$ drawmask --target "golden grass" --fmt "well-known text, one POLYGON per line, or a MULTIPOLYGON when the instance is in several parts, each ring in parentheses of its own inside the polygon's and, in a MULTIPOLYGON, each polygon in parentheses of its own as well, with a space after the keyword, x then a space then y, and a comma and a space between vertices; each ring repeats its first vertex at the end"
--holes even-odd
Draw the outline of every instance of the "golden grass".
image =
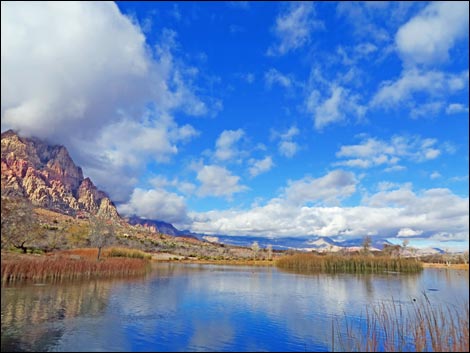
POLYGON ((106 258, 97 262, 95 253, 81 249, 72 254, 66 254, 62 253, 54 256, 43 256, 2 254, 1 265, 1 274, 2 282, 9 282, 25 280, 57 280, 68 279, 109 277, 118 276, 130 276, 144 274, 147 270, 149 262, 141 259, 131 258, 106 258))
POLYGON ((276 261, 276 266, 282 269, 304 273, 316 273, 320 272, 335 273, 341 272, 354 273, 376 273, 389 271, 396 272, 418 272, 422 270, 422 264, 414 259, 408 258, 398 258, 383 256, 372 256, 356 255, 352 256, 330 255, 320 255, 309 253, 303 253, 282 257, 276 261))
POLYGON ((151 255, 139 250, 126 248, 109 248, 111 249, 106 249, 104 252, 104 256, 107 257, 116 257, 133 258, 145 260, 149 260, 153 257, 151 255))
MULTIPOLYGON (((372 352, 383 351, 387 352, 408 351, 421 352, 425 351, 442 352, 469 352, 469 307, 468 302, 461 305, 436 306, 431 304, 424 292, 423 298, 418 301, 414 300, 411 305, 406 307, 402 304, 394 301, 377 305, 371 309, 366 311, 365 325, 361 329, 353 328, 352 323, 346 322, 346 332, 345 336, 339 333, 335 335, 333 339, 342 351, 372 352)), ((341 332, 338 322, 336 332, 341 332)))

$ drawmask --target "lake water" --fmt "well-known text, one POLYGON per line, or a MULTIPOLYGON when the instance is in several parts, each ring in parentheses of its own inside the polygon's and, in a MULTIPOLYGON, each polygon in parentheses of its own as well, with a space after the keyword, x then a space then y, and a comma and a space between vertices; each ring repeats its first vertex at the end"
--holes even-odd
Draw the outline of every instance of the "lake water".
POLYGON ((124 280, 97 280, 56 284, 41 283, 1 287, 1 351, 332 351, 332 322, 345 319, 360 320, 364 315, 366 305, 393 300, 407 306, 412 304, 413 299, 423 300, 423 291, 433 303, 450 305, 469 302, 469 271, 426 269, 418 275, 401 275, 397 274, 377 275, 330 274, 302 275, 283 272, 275 268, 163 263, 153 265, 153 271, 144 277, 124 280))

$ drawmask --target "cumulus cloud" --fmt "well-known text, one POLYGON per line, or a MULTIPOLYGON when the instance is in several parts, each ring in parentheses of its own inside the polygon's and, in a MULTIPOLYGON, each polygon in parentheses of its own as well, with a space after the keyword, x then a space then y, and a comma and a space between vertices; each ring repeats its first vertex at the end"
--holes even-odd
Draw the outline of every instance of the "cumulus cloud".
POLYGON ((237 157, 239 153, 239 151, 236 146, 237 142, 243 137, 245 133, 241 128, 236 130, 224 130, 220 135, 216 142, 216 149, 214 153, 214 157, 218 160, 225 161, 233 159, 237 157))
POLYGON ((430 174, 430 178, 434 180, 435 179, 441 178, 442 176, 439 172, 435 171, 430 174))
POLYGON ((410 228, 404 228, 400 229, 396 236, 399 237, 412 237, 421 235, 424 232, 421 230, 414 230, 410 228))
POLYGON ((366 108, 358 103, 359 97, 343 87, 332 84, 330 86, 331 96, 322 97, 322 95, 319 91, 315 89, 311 91, 306 100, 306 105, 307 111, 313 114, 314 125, 317 130, 322 130, 325 126, 343 121, 345 121, 348 116, 354 116, 361 119, 365 114, 366 108))
POLYGON ((179 126, 172 117, 176 112, 197 116, 211 113, 218 100, 203 101, 194 94, 197 71, 174 57, 173 51, 177 44, 175 31, 164 29, 155 47, 148 47, 142 29, 121 13, 114 2, 53 2, 41 3, 13 2, 1 4, 1 62, 1 111, 2 131, 11 127, 24 135, 33 135, 49 141, 66 145, 74 159, 94 181, 118 202, 127 200, 143 167, 149 160, 161 162, 167 161, 178 152, 178 146, 196 136, 197 132, 191 125, 179 126))
POLYGON ((249 169, 250 176, 253 177, 269 171, 274 165, 274 163, 271 156, 268 156, 263 159, 259 160, 252 159, 248 162, 251 166, 249 169))
POLYGON ((442 99, 448 95, 468 88, 469 71, 467 70, 457 74, 451 74, 438 71, 422 71, 415 69, 403 70, 400 78, 395 81, 386 81, 382 83, 378 91, 373 98, 371 104, 372 106, 391 107, 395 107, 400 106, 404 103, 413 103, 415 106, 414 100, 417 94, 424 94, 433 99, 440 98, 442 99))
POLYGON ((293 51, 307 44, 310 40, 311 33, 316 29, 320 29, 324 27, 324 23, 314 18, 315 12, 313 3, 309 2, 298 2, 290 4, 289 9, 278 16, 273 30, 277 38, 277 43, 268 48, 267 54, 272 56, 283 55, 291 51, 293 51))
POLYGON ((246 186, 239 184, 240 177, 232 174, 230 171, 223 167, 215 165, 204 165, 197 171, 197 179, 201 184, 198 190, 198 194, 201 196, 209 196, 230 197, 235 193, 247 190, 246 186))
POLYGON ((183 194, 189 195, 193 194, 196 190, 196 185, 190 182, 186 181, 179 180, 178 178, 169 179, 160 175, 149 179, 149 183, 154 187, 158 189, 174 188, 179 192, 183 194))
POLYGON ((455 195, 449 189, 428 189, 416 194, 407 184, 399 188, 379 192, 364 200, 364 204, 354 207, 325 207, 297 205, 287 202, 281 197, 270 200, 263 206, 258 206, 245 210, 235 210, 215 211, 191 214, 193 231, 214 234, 243 235, 248 234, 273 237, 310 235, 329 236, 336 236, 340 235, 344 238, 360 238, 366 235, 381 237, 411 236, 415 238, 432 239, 442 238, 444 232, 446 240, 450 239, 464 243, 468 241, 468 227, 469 199, 455 195))
POLYGON ((291 126, 286 132, 282 133, 272 130, 271 131, 271 139, 279 139, 278 148, 280 154, 288 158, 292 158, 296 154, 299 149, 298 143, 293 141, 294 137, 299 134, 299 129, 295 126, 291 126))
POLYGON ((272 68, 266 72, 265 73, 265 81, 268 87, 272 87, 274 85, 272 84, 277 84, 285 88, 290 88, 292 84, 292 80, 287 76, 281 73, 277 70, 273 68, 272 68))
POLYGON ((345 160, 336 162, 335 165, 340 165, 358 168, 369 168, 384 165, 394 167, 400 160, 408 160, 416 162, 422 162, 437 158, 442 152, 442 148, 436 147, 438 140, 429 138, 424 139, 419 136, 397 136, 392 137, 389 142, 370 137, 364 138, 359 144, 342 146, 336 154, 337 158, 348 158, 345 160))
POLYGON ((469 107, 459 103, 452 103, 448 105, 446 109, 446 114, 451 114, 468 113, 469 111, 469 107))
POLYGON ((469 17, 469 5, 468 1, 442 1, 438 2, 432 2, 427 6, 417 15, 404 24, 398 31, 395 38, 397 48, 400 55, 407 64, 431 64, 445 62, 449 57, 449 52, 458 40, 468 37, 469 17))
POLYGON ((340 200, 351 196, 356 190, 356 186, 358 182, 353 173, 340 170, 335 170, 322 177, 314 179, 310 177, 306 177, 297 181, 289 182, 284 192, 286 200, 298 204, 317 203, 330 204, 337 204, 340 200))
POLYGON ((168 192, 162 189, 154 189, 146 190, 139 188, 135 188, 128 203, 119 205, 118 209, 121 214, 126 216, 137 215, 144 218, 156 220, 161 220, 176 224, 186 224, 188 221, 186 206, 184 198, 176 194, 168 192))

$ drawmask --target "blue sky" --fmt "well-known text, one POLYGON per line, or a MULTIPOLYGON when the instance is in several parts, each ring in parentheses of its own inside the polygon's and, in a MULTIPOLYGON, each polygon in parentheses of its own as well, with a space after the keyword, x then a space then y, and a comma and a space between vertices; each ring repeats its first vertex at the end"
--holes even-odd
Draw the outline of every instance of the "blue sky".
POLYGON ((10 127, 66 146, 85 174, 112 197, 122 214, 162 220, 197 232, 232 235, 290 236, 313 235, 355 239, 366 235, 384 237, 398 243, 408 238, 411 245, 461 249, 468 248, 469 219, 468 196, 468 85, 469 79, 468 2, 298 2, 150 2, 23 4, 2 2, 2 131, 10 127))

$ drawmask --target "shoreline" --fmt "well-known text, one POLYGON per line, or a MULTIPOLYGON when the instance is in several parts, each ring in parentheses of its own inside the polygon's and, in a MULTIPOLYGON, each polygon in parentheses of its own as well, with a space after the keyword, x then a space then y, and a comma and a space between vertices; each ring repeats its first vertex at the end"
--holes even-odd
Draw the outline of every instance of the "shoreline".
POLYGON ((448 265, 441 263, 424 263, 423 261, 423 268, 439 268, 446 269, 465 270, 469 271, 469 264, 452 264, 448 265))

